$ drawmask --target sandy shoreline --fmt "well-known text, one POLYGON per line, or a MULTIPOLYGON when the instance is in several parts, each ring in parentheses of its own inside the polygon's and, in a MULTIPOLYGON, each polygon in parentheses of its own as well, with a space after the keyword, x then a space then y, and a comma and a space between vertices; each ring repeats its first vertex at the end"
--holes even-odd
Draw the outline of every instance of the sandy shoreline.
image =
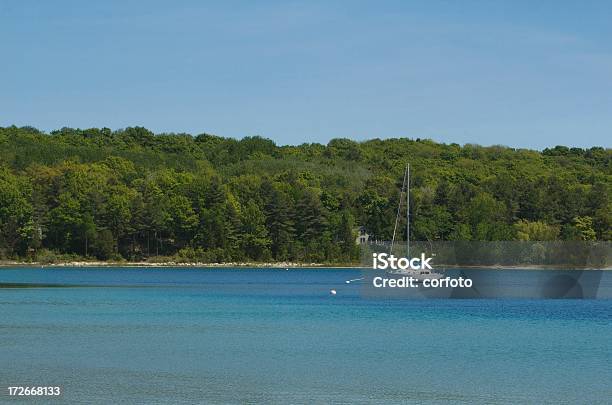
POLYGON ((45 264, 37 262, 27 262, 5 261, 0 263, 0 267, 99 267, 130 267, 153 268, 173 268, 182 267, 209 268, 278 268, 282 269, 287 268, 354 268, 359 267, 358 264, 338 265, 330 265, 315 263, 274 262, 274 263, 229 262, 225 263, 211 263, 191 262, 187 263, 179 262, 161 262, 157 263, 151 262, 117 262, 95 261, 75 261, 45 264))
MULTIPOLYGON (((251 269, 264 268, 287 269, 351 269, 366 268, 357 263, 344 265, 334 264, 279 262, 260 263, 244 262, 210 263, 191 262, 187 263, 181 262, 120 262, 94 261, 75 261, 45 264, 36 262, 0 261, 0 268, 15 267, 67 268, 76 268, 89 267, 93 268, 106 267, 110 268, 119 267, 150 268, 199 268, 204 269, 227 268, 238 268, 251 269)), ((612 270, 612 267, 596 268, 584 268, 538 265, 485 265, 481 266, 465 265, 439 265, 439 270, 452 269, 477 269, 500 270, 508 269, 517 270, 543 270, 547 269, 568 270, 612 270)))

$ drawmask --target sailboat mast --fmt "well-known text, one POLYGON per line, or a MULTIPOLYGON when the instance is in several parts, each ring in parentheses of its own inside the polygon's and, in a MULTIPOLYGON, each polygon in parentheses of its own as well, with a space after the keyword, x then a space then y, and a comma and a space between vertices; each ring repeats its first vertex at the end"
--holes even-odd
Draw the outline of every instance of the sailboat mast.
POLYGON ((405 170, 401 188, 398 203, 398 207, 395 222, 390 249, 390 254, 392 254, 397 231, 398 229, 398 225, 400 222, 401 208, 402 198, 407 179, 406 178, 407 173, 405 170))
POLYGON ((409 164, 407 164, 406 171, 406 195, 407 211, 406 234, 406 240, 407 258, 410 259, 410 190, 409 192, 410 186, 410 169, 409 164))

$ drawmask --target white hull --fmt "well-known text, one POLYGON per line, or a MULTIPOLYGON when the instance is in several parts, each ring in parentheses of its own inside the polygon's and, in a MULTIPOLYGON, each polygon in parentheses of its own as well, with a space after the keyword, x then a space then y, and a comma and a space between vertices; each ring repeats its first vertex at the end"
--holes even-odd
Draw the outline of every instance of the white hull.
POLYGON ((398 270, 396 271, 392 271, 388 273, 391 274, 403 276, 408 277, 412 277, 417 283, 427 279, 427 280, 431 280, 443 278, 444 274, 426 271, 412 270, 398 270))

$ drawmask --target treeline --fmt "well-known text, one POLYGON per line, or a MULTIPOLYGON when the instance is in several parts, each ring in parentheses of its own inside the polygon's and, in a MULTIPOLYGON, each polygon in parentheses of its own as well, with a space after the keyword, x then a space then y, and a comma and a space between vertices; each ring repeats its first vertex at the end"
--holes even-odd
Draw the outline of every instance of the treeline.
POLYGON ((337 138, 324 145, 278 146, 268 139, 253 136, 238 140, 210 135, 154 134, 141 126, 122 130, 64 128, 47 134, 30 127, 0 127, 0 258, 23 258, 36 260, 45 255, 68 254, 101 259, 143 260, 161 256, 188 261, 256 261, 351 262, 357 260, 356 226, 364 226, 372 239, 387 240, 391 237, 405 163, 411 163, 411 240, 612 240, 611 167, 612 150, 599 147, 584 149, 558 146, 542 152, 496 146, 440 144, 427 140, 405 138, 359 142, 337 138))

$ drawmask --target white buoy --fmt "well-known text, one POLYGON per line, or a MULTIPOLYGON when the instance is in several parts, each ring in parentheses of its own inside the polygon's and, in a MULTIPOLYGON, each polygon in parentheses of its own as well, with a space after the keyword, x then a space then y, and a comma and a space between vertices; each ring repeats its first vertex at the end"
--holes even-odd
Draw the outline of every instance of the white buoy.
POLYGON ((331 295, 336 295, 337 293, 338 292, 334 289, 331 289, 330 292, 331 295))

